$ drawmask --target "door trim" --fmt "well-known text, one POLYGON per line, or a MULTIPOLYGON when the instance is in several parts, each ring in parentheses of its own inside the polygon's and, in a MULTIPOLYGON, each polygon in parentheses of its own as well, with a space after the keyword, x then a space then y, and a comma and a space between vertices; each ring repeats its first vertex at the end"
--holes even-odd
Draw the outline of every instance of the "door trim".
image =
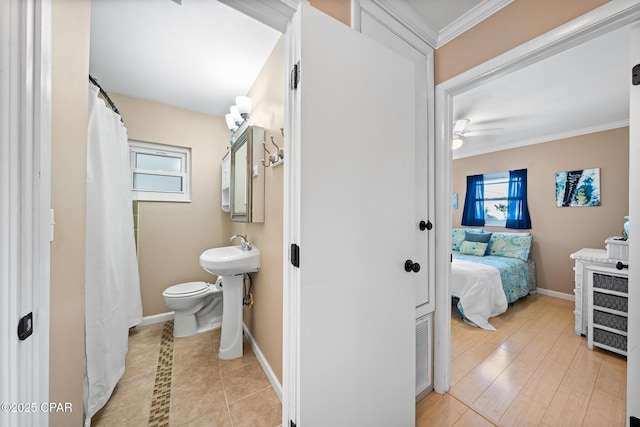
MULTIPOLYGON (((447 141, 451 140, 451 131, 453 96, 542 60, 562 51, 634 22, 640 19, 640 4, 635 0, 620 0, 614 2, 610 2, 511 50, 452 78, 436 86, 436 168, 442 170, 436 174, 436 200, 448 201, 452 192, 452 150, 447 141)), ((436 292, 436 309, 434 327, 434 390, 439 393, 446 393, 450 387, 451 338, 450 331, 451 306, 450 301, 450 279, 451 271, 449 257, 451 242, 451 203, 444 202, 436 206, 436 224, 443 224, 436 230, 436 283, 443 283, 442 292, 436 292)))
MULTIPOLYGON (((0 198, 4 207, 0 215, 5 225, 0 229, 2 245, 0 262, 3 282, 7 280, 2 305, 2 323, 7 325, 6 348, 2 352, 9 362, 3 373, 7 379, 5 403, 35 402, 39 404, 49 401, 50 230, 50 162, 51 138, 50 134, 51 100, 50 96, 51 66, 51 0, 14 1, 3 3, 2 9, 6 18, 5 34, 12 41, 2 59, 8 71, 1 83, 9 95, 0 103, 2 128, 7 130, 6 155, 0 161, 10 186, 0 186, 0 198), (18 319, 29 312, 33 312, 33 333, 23 341, 18 341, 16 330, 18 319)), ((2 413, 0 419, 15 425, 48 425, 49 414, 38 407, 28 418, 16 413, 2 413)))
MULTIPOLYGON (((629 145, 630 151, 629 164, 635 166, 629 168, 629 215, 634 218, 640 218, 640 199, 638 195, 640 190, 640 173, 635 165, 639 165, 640 159, 640 86, 630 86, 630 102, 629 145)), ((640 370, 640 313, 636 310, 631 310, 629 317, 627 369, 627 427, 630 423, 630 416, 640 417, 640 385, 637 380, 640 370)), ((631 29, 630 40, 630 67, 640 63, 640 21, 635 23, 631 29)), ((629 264, 634 265, 640 264, 640 244, 638 239, 629 239, 629 264)), ((632 285, 629 290, 629 301, 637 307, 640 300, 640 288, 632 285)), ((637 283, 640 278, 637 268, 629 268, 629 283, 637 283)))

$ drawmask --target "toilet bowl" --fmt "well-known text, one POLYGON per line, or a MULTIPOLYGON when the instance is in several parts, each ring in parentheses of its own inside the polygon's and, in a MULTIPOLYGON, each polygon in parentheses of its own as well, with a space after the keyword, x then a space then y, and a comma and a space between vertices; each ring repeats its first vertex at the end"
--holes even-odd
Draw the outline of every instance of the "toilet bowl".
POLYGON ((223 304, 223 292, 220 283, 212 284, 201 282, 188 282, 171 286, 162 293, 168 308, 175 312, 173 337, 186 337, 217 328, 222 326, 223 304))

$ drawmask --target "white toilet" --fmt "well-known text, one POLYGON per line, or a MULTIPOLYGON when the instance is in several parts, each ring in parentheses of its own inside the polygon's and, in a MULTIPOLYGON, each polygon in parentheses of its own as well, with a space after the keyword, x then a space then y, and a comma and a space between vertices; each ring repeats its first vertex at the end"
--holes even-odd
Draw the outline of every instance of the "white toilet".
POLYGON ((202 282, 190 282, 178 284, 169 287, 162 293, 168 307, 175 312, 173 337, 186 337, 217 328, 222 326, 223 304, 223 293, 220 279, 214 284, 202 282))

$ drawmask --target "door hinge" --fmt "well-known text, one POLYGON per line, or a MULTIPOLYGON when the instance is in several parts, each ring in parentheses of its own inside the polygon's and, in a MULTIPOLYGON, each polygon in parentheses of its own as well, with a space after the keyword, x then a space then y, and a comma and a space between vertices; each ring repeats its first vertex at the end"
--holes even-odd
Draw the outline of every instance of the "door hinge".
POLYGON ((640 64, 636 64, 632 69, 632 84, 635 85, 640 85, 640 64))
POLYGON ((291 71, 290 80, 290 90, 296 90, 299 84, 300 80, 300 61, 298 61, 293 67, 291 71))
POLYGON ((31 336, 33 332, 33 313, 31 312, 26 315, 19 320, 17 331, 19 340, 24 340, 31 336))
POLYGON ((300 266, 300 249, 298 245, 294 243, 292 244, 291 245, 290 256, 291 260, 291 264, 295 267, 299 268, 300 266))

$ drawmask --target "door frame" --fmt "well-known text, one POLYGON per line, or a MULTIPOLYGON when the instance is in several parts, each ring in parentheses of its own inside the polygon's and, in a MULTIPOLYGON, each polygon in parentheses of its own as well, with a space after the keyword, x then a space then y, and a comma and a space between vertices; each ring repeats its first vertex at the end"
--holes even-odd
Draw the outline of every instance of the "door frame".
POLYGON ((436 224, 444 224, 436 229, 436 283, 443 284, 440 292, 436 292, 436 308, 434 324, 434 390, 439 393, 446 393, 450 388, 451 366, 451 330, 450 277, 451 273, 450 258, 452 217, 451 203, 442 203, 451 199, 452 190, 452 149, 448 141, 452 139, 453 101, 454 96, 554 55, 613 30, 640 20, 640 4, 635 0, 621 0, 610 2, 509 51, 456 76, 436 86, 436 200, 441 202, 436 207, 436 224))
MULTIPOLYGON (((629 151, 629 215, 633 218, 640 218, 640 172, 637 167, 640 162, 640 86, 629 85, 630 90, 629 151)), ((630 349, 627 356, 627 414, 626 421, 628 427, 630 423, 630 416, 640 417, 640 385, 637 380, 640 373, 640 312, 632 310, 629 314, 628 348, 630 349)), ((631 27, 630 42, 630 67, 640 63, 640 20, 631 27)), ((636 239, 629 239, 629 264, 636 266, 640 263, 640 241, 636 239)), ((629 286, 629 301, 634 301, 636 308, 640 297, 640 289, 636 286, 629 286)), ((629 283, 637 283, 640 278, 640 274, 636 268, 629 268, 629 283)))
MULTIPOLYGON (((0 104, 2 128, 8 130, 8 141, 4 151, 9 154, 0 159, 10 186, 0 186, 0 199, 4 208, 0 214, 4 224, 0 230, 2 245, 0 249, 0 263, 3 281, 7 281, 1 300, 2 324, 7 326, 6 347, 2 352, 9 362, 2 370, 3 378, 7 379, 3 392, 9 393, 4 402, 49 402, 50 233, 51 221, 50 215, 51 103, 51 0, 3 2, 5 29, 10 43, 2 62, 7 71, 1 84, 7 95, 0 104), (15 334, 19 318, 33 312, 33 334, 20 342, 15 334)), ((28 417, 17 413, 2 413, 0 419, 15 425, 48 425, 49 414, 38 406, 28 417)))

